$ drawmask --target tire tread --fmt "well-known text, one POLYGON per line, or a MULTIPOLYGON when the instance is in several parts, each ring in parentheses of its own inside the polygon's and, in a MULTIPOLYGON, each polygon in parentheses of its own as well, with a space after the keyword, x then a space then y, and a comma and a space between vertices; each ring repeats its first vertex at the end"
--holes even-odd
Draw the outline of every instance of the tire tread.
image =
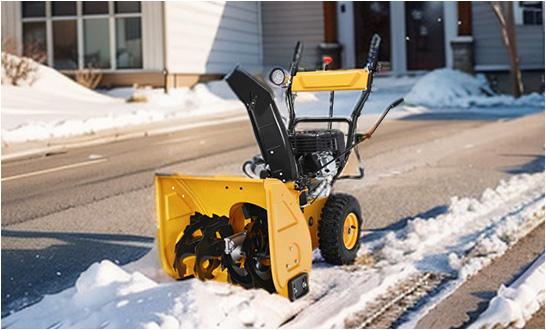
POLYGON ((344 223, 346 215, 352 212, 357 215, 359 225, 358 232, 360 235, 360 228, 362 224, 360 206, 356 198, 349 194, 339 194, 331 195, 326 202, 322 210, 321 218, 318 225, 319 233, 319 248, 322 255, 326 262, 336 265, 341 265, 353 263, 360 245, 360 239, 358 239, 355 246, 351 250, 347 250, 343 244, 342 227, 344 223))

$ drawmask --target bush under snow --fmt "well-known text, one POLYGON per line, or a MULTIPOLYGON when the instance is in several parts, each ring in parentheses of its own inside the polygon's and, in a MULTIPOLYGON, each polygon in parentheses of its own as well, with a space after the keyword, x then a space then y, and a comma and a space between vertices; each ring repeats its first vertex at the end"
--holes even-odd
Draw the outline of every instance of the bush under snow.
POLYGON ((18 86, 31 85, 34 81, 36 77, 36 74, 39 68, 39 64, 27 57, 21 57, 4 52, 1 52, 1 80, 2 84, 6 84, 18 86))

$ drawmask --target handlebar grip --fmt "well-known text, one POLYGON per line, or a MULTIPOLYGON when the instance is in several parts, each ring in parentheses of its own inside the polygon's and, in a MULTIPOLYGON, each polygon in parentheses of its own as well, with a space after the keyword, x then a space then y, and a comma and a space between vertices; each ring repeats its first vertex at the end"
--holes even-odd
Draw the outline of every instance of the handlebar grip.
POLYGON ((404 98, 401 98, 397 100, 392 104, 392 108, 394 108, 401 104, 403 101, 404 103, 404 98))
POLYGON ((290 72, 291 76, 294 76, 297 72, 300 60, 301 60, 301 56, 303 48, 303 45, 299 40, 296 44, 296 46, 294 52, 293 60, 292 60, 290 72))
POLYGON ((370 68, 375 71, 377 64, 379 48, 381 43, 381 38, 378 34, 374 34, 372 37, 370 44, 368 56, 368 60, 367 62, 370 68))

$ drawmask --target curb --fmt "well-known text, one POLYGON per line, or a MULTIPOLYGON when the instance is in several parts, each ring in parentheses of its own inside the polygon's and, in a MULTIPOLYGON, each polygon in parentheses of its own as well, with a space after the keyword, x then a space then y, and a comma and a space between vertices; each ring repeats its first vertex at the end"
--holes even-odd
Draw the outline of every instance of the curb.
POLYGON ((65 152, 69 149, 131 139, 140 137, 161 135, 195 128, 211 126, 227 123, 249 120, 246 114, 233 117, 223 117, 219 119, 214 119, 206 121, 196 121, 196 122, 163 127, 149 127, 151 124, 160 125, 161 122, 152 123, 144 125, 142 130, 138 130, 138 126, 127 127, 124 131, 119 131, 114 129, 109 132, 100 132, 95 135, 91 135, 67 138, 62 139, 54 142, 50 141, 40 141, 33 143, 22 143, 18 145, 22 147, 20 151, 9 152, 1 157, 1 162, 41 156, 56 153, 65 152), (39 145, 34 147, 25 148, 25 145, 39 145), (44 145, 39 146, 40 142, 44 145))

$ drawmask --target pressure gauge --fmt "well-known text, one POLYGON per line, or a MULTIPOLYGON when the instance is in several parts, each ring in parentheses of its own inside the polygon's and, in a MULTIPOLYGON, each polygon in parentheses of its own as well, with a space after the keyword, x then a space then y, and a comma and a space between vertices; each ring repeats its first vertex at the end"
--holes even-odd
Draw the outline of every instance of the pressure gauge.
POLYGON ((279 86, 283 84, 285 82, 286 78, 286 74, 283 69, 279 68, 273 68, 271 72, 269 77, 271 82, 276 85, 279 86))

